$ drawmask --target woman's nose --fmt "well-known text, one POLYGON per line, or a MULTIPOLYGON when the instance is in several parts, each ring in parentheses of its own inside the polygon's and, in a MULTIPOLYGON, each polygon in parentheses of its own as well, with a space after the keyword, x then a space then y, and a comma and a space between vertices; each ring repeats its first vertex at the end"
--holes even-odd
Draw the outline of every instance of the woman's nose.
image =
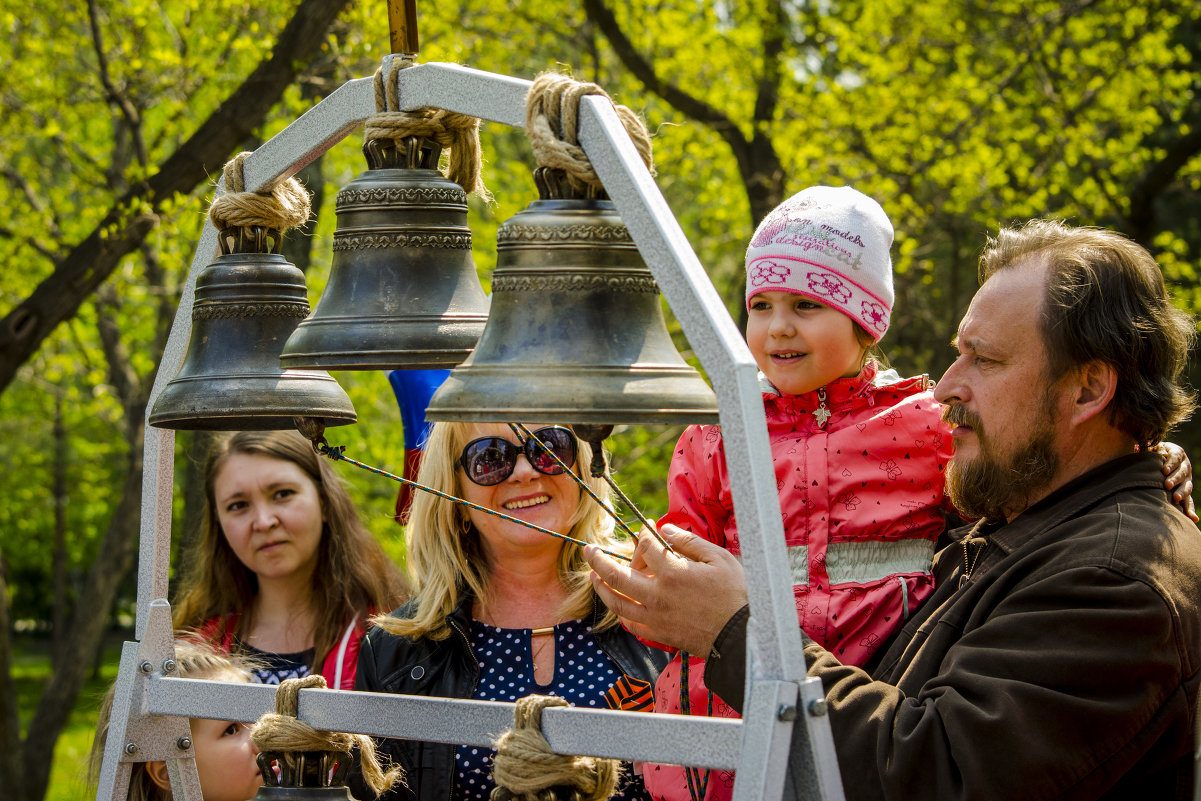
POLYGON ((517 456, 510 479, 523 480, 527 480, 539 474, 532 465, 523 449, 517 456))
POLYGON ((260 504, 255 507, 253 521, 255 526, 262 530, 269 529, 278 522, 278 520, 273 508, 267 504, 260 504))

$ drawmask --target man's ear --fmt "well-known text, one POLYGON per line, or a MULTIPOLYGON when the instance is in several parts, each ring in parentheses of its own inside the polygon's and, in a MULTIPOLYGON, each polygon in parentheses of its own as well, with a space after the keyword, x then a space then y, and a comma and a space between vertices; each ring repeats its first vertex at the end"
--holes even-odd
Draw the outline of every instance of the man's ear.
POLYGON ((1092 361, 1077 369, 1072 389, 1074 397, 1071 415, 1071 421, 1078 424, 1083 423, 1107 409, 1116 392, 1117 380, 1116 372, 1111 364, 1099 361, 1092 361))
POLYGON ((152 781, 161 789, 170 792, 170 780, 165 761, 150 761, 145 764, 145 768, 152 781))

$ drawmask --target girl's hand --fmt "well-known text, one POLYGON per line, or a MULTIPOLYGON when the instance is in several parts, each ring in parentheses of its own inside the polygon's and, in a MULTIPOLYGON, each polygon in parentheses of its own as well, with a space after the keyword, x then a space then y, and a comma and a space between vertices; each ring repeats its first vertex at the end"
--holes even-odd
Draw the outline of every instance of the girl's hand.
POLYGON ((1166 477, 1164 484, 1166 490, 1172 493, 1172 501, 1194 522, 1200 522, 1192 496, 1193 487, 1191 463, 1182 447, 1173 443, 1165 442, 1157 445, 1155 449, 1163 458, 1163 472, 1166 477))

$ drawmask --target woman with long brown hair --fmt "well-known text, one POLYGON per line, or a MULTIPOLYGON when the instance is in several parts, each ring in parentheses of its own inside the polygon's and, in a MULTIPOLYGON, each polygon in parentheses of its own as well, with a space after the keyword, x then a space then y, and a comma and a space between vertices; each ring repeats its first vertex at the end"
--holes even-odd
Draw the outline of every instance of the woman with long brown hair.
POLYGON ((392 609, 408 595, 404 580, 370 532, 363 525, 339 478, 306 440, 296 431, 244 431, 224 436, 211 448, 204 471, 206 508, 203 525, 185 563, 191 567, 175 605, 175 628, 192 630, 225 650, 249 654, 264 667, 255 670, 258 680, 269 684, 319 671, 331 688, 350 689, 354 684, 359 644, 372 614, 392 609))

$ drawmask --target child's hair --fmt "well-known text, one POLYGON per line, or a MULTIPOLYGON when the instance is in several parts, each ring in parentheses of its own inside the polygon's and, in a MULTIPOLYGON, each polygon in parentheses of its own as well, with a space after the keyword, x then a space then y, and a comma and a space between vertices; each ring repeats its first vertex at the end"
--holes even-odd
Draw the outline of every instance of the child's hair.
MULTIPOLYGON (((209 645, 189 637, 175 640, 176 675, 181 678, 231 681, 237 683, 250 681, 250 672, 242 661, 224 655, 209 645)), ((115 682, 107 692, 99 708, 97 725, 89 761, 88 781, 90 787, 94 788, 99 779, 111 718, 116 686, 115 682)), ((168 801, 169 795, 153 781, 145 762, 133 762, 131 768, 127 801, 168 801)))
POLYGON ((366 610, 390 611, 407 597, 407 584, 372 534, 364 527, 340 479, 307 439, 295 431, 242 431, 219 439, 209 452, 204 472, 205 500, 204 518, 199 535, 192 540, 185 562, 189 571, 175 605, 175 627, 194 629, 229 613, 239 613, 235 637, 251 625, 249 614, 257 588, 257 576, 240 562, 222 533, 214 493, 215 479, 232 454, 261 455, 293 463, 315 483, 325 517, 312 584, 311 606, 316 616, 314 633, 315 665, 317 669, 342 636, 349 620, 366 610))

